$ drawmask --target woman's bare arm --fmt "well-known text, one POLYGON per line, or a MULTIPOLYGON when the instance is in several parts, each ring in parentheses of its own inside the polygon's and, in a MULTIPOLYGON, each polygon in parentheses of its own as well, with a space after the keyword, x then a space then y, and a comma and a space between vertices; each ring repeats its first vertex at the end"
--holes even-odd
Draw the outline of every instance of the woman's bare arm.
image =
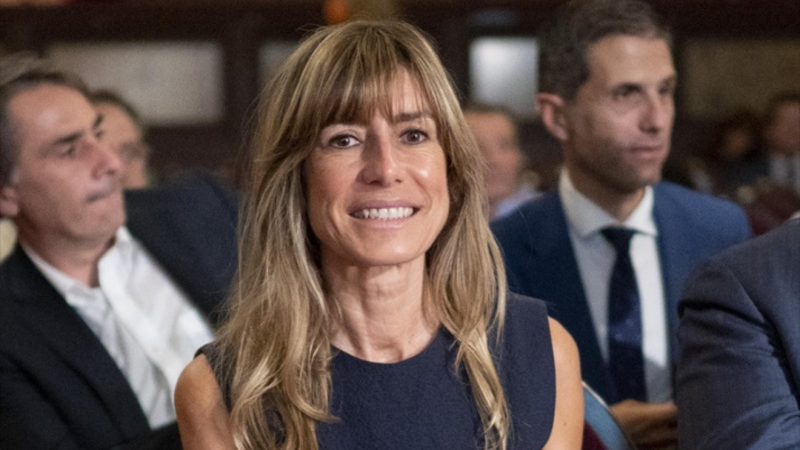
POLYGON ((550 318, 549 321, 555 362, 556 382, 556 401, 554 422, 550 437, 544 449, 549 450, 572 449, 580 449, 582 444, 584 416, 583 392, 578 349, 573 339, 560 323, 550 318))
POLYGON ((229 425, 229 415, 220 390, 208 361, 204 355, 199 355, 183 371, 177 383, 175 395, 175 404, 179 429, 184 450, 231 450, 235 448, 229 425))

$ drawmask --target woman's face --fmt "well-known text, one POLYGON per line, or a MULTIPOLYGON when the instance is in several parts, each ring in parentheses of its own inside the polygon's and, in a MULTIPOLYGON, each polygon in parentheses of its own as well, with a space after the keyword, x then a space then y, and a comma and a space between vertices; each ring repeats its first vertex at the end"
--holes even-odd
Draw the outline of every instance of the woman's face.
POLYGON ((379 108, 367 123, 334 123, 322 129, 305 167, 306 172, 309 222, 314 233, 320 242, 323 265, 330 268, 393 266, 409 263, 424 263, 425 254, 441 231, 449 213, 449 199, 446 175, 446 160, 429 106, 406 71, 400 70, 391 87, 391 117, 385 117, 379 108))

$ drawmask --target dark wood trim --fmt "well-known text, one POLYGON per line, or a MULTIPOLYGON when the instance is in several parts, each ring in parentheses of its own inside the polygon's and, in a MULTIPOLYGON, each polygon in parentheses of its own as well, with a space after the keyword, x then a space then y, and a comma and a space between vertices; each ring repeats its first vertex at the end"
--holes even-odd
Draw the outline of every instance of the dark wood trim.
MULTIPOLYGON (((224 116, 220 123, 194 127, 153 127, 150 138, 156 150, 154 161, 157 167, 167 171, 179 164, 212 168, 236 157, 250 131, 246 126, 260 87, 258 53, 261 45, 270 40, 298 40, 309 31, 324 23, 323 0, 290 1, 286 0, 174 0, 166 4, 160 0, 96 2, 53 8, 17 7, 0 7, 0 49, 7 52, 24 51, 42 52, 55 42, 113 42, 182 40, 219 42, 224 52, 224 116)), ((480 35, 511 35, 534 36, 542 22, 562 0, 487 0, 468 2, 457 0, 397 0, 398 8, 402 17, 418 26, 431 36, 458 89, 463 93, 468 92, 468 50, 470 41, 480 35)), ((800 2, 796 0, 649 0, 672 26, 676 37, 676 57, 680 59, 680 44, 687 39, 698 37, 727 37, 742 38, 763 37, 800 39, 800 2)))

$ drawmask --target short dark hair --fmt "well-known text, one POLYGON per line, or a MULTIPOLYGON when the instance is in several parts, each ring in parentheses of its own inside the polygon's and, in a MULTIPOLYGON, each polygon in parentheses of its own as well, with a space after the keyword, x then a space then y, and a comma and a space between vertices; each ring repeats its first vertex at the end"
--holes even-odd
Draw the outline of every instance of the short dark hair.
POLYGON ((89 97, 90 102, 94 105, 101 104, 110 104, 122 110, 135 124, 142 132, 143 135, 146 129, 141 116, 129 101, 124 98, 118 93, 114 91, 106 89, 101 89, 90 92, 89 97))
POLYGON ((17 150, 8 110, 8 105, 17 94, 42 85, 55 85, 67 87, 76 90, 88 98, 88 89, 81 79, 74 75, 57 69, 48 61, 30 53, 17 53, 0 57, 0 186, 8 184, 17 160, 17 150))
POLYGON ((606 37, 620 35, 647 37, 663 39, 671 46, 671 34, 668 28, 648 4, 639 0, 572 0, 556 11, 554 18, 544 25, 539 34, 539 91, 557 94, 567 100, 574 99, 579 89, 590 77, 590 72, 587 57, 589 47, 606 37))

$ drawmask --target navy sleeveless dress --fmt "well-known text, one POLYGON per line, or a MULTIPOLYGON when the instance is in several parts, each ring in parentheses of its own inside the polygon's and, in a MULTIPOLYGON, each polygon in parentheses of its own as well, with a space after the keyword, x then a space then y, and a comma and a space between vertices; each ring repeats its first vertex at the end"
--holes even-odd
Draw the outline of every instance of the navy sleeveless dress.
MULTIPOLYGON (((457 350, 453 336, 441 329, 428 347, 418 355, 398 363, 386 364, 368 362, 339 351, 332 360, 332 392, 331 413, 340 419, 332 423, 320 423, 316 429, 319 445, 322 450, 479 449, 483 448, 482 425, 464 369, 455 370, 454 363, 457 350)), ((539 449, 547 442, 553 424, 555 403, 555 369, 545 304, 538 300, 510 294, 503 337, 493 351, 511 413, 512 423, 509 449, 539 449)), ((211 345, 201 349, 209 360, 228 402, 228 383, 220 379, 222 363, 211 345)))

